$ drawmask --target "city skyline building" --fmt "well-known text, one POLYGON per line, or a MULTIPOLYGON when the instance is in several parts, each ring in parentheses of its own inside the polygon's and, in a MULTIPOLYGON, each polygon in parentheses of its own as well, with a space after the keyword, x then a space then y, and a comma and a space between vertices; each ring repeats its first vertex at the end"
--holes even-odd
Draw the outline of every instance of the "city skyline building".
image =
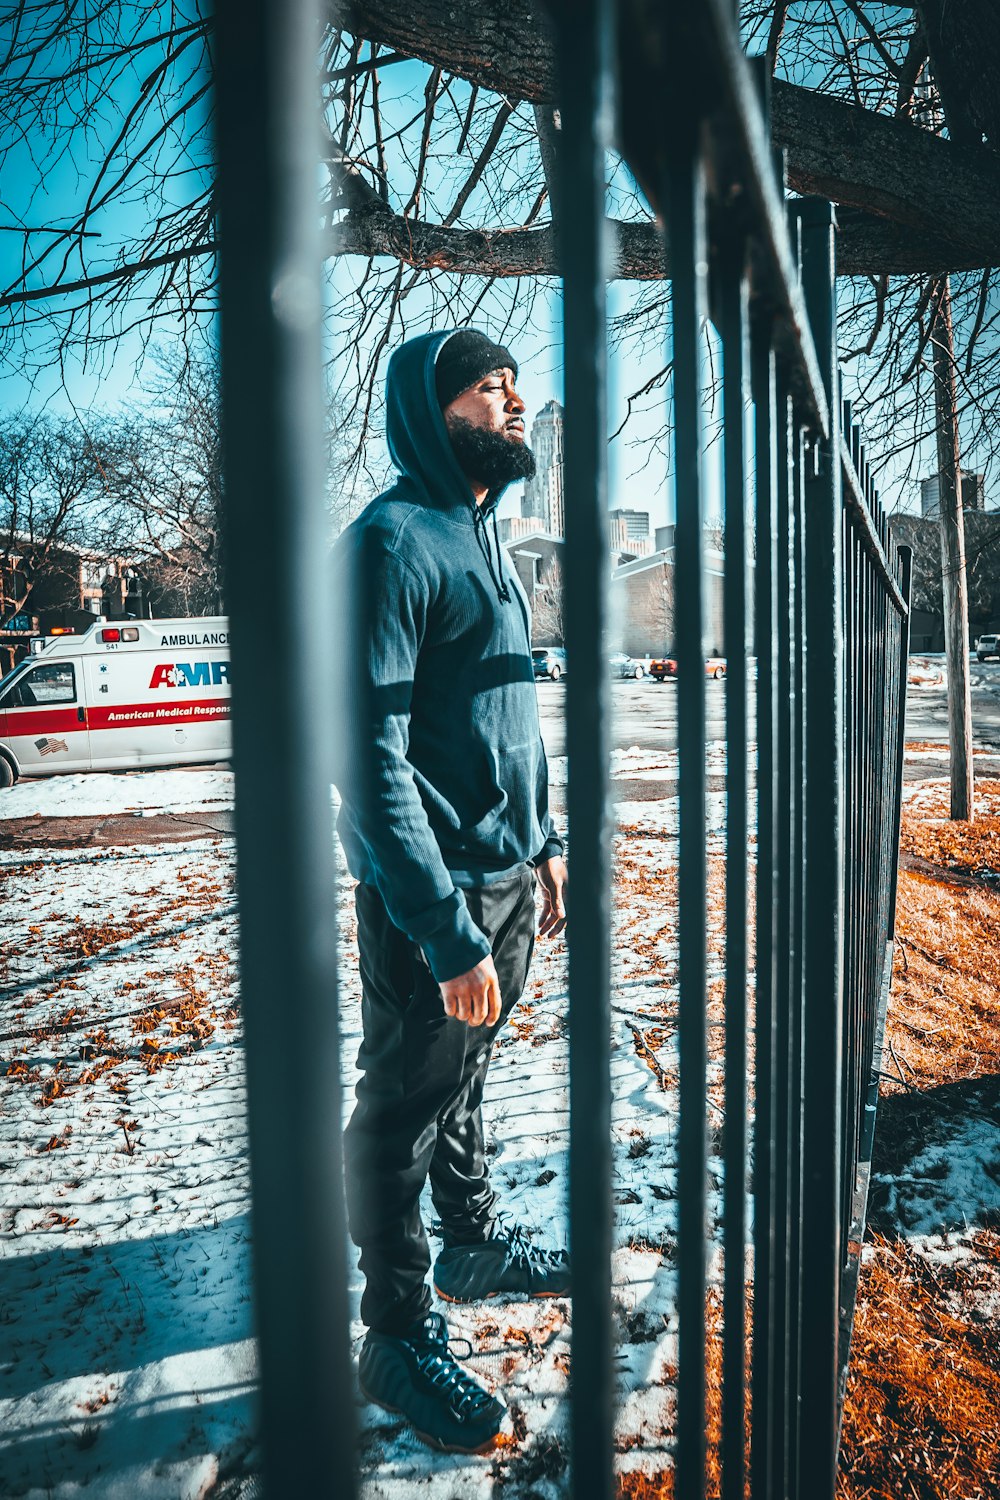
MULTIPOLYGON (((963 471, 961 475, 962 509, 972 511, 985 511, 985 474, 963 471)), ((936 474, 920 480, 921 506, 921 515, 926 518, 939 518, 940 506, 940 476, 936 474)))
POLYGON ((610 510, 610 517, 613 528, 619 522, 623 530, 624 538, 629 541, 640 541, 650 537, 650 512, 623 507, 617 507, 610 510))
POLYGON ((639 556, 652 554, 655 543, 650 533, 650 512, 626 507, 614 507, 609 512, 609 538, 612 551, 625 555, 639 556))
POLYGON ((544 531, 544 526, 541 518, 534 515, 521 515, 500 518, 498 522, 498 532, 501 543, 506 544, 544 531))
POLYGON ((563 538, 565 529, 564 483, 563 463, 564 455, 564 435, 563 406, 553 398, 545 404, 532 421, 529 442, 536 459, 536 471, 534 477, 525 483, 522 504, 522 517, 540 518, 548 535, 563 538))

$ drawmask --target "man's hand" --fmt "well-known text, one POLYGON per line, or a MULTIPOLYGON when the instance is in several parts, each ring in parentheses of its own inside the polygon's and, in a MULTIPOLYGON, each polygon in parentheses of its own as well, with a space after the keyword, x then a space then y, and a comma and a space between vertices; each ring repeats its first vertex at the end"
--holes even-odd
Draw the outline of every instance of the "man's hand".
POLYGON ((540 937, 555 936, 562 932, 566 925, 566 902, 568 883, 567 868, 562 856, 555 856, 536 867, 535 873, 543 895, 543 906, 538 931, 540 937))
POLYGON ((492 955, 488 955, 472 969, 439 985, 445 1012, 449 1016, 473 1026, 483 1024, 494 1025, 500 1020, 501 1000, 499 982, 492 955))

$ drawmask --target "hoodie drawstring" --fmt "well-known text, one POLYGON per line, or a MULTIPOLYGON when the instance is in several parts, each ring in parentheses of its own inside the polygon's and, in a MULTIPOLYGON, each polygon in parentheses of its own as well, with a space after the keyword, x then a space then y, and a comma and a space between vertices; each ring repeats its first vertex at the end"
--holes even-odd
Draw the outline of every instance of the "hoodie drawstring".
POLYGON ((489 514, 492 519, 494 540, 496 549, 496 567, 494 562, 488 534, 486 530, 486 518, 481 507, 477 505, 475 510, 474 521, 476 536, 487 563, 488 569, 500 602, 505 604, 511 602, 511 595, 508 587, 502 576, 502 563, 495 506, 491 507, 489 514))

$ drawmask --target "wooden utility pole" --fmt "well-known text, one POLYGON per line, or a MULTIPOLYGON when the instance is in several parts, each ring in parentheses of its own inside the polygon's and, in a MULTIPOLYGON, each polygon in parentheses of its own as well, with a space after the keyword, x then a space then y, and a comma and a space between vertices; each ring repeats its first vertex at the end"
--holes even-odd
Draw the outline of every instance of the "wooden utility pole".
POLYGON ((953 820, 973 820, 974 796, 969 658, 968 605, 957 403, 949 276, 943 276, 935 288, 930 304, 934 307, 932 332, 942 571, 942 597, 946 655, 951 788, 950 815, 953 820))

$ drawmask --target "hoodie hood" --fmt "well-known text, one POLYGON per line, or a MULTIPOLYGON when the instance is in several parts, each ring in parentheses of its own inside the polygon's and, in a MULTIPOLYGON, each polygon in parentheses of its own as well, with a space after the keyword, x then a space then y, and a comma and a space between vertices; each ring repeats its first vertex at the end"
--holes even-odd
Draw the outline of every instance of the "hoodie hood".
MULTIPOLYGON (((463 508, 474 516, 478 508, 471 487, 456 459, 437 397, 435 366, 440 351, 458 329, 421 334, 401 344, 389 359, 386 386, 386 436, 392 462, 402 475, 418 486, 424 501, 445 509, 463 508)), ((503 485, 492 491, 481 509, 492 510, 507 486, 503 485)))

